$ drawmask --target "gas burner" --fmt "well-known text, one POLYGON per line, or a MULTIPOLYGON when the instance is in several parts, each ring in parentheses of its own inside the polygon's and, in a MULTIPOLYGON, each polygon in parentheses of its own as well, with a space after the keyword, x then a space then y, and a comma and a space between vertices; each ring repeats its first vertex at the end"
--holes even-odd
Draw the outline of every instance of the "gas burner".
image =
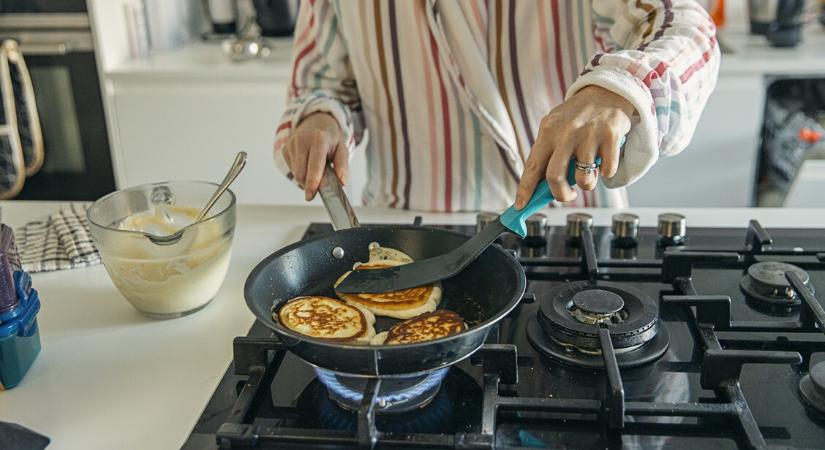
POLYGON ((810 283, 810 277, 808 273, 799 267, 781 262, 769 261, 752 264, 747 270, 747 274, 740 279, 740 288, 748 298, 771 305, 783 307, 800 305, 800 299, 789 283, 785 276, 785 272, 793 272, 800 278, 808 289, 813 293, 813 287, 810 283))
MULTIPOLYGON (((441 388, 429 403, 411 411, 394 414, 381 414, 376 417, 376 425, 381 431, 390 432, 423 433, 449 433, 470 432, 473 424, 478 422, 482 403, 482 392, 476 381, 462 370, 454 369, 448 371, 441 384, 441 388)), ((355 431, 357 427, 357 416, 355 412, 343 407, 331 398, 328 389, 319 378, 310 383, 298 397, 296 405, 303 414, 315 421, 313 425, 328 429, 355 431)))
POLYGON ((574 282, 557 286, 551 289, 541 301, 537 315, 528 322, 527 333, 530 340, 543 354, 566 363, 587 368, 603 368, 598 331, 599 324, 608 324, 619 367, 633 367, 653 361, 658 358, 666 351, 669 341, 667 331, 659 325, 658 307, 653 299, 638 291, 610 282, 574 282))
MULTIPOLYGON (((424 375, 417 375, 409 377, 397 377, 382 379, 376 403, 376 413, 381 414, 404 413, 425 406, 435 397, 449 368, 442 368, 424 375)), ((315 370, 318 380, 325 385, 329 393, 330 398, 343 408, 352 411, 357 411, 360 405, 367 382, 367 378, 350 376, 317 368, 315 370)))
POLYGON ((575 282, 560 285, 551 289, 541 302, 539 310, 539 323, 548 335, 563 344, 567 344, 586 351, 600 351, 597 323, 608 323, 614 347, 618 351, 640 346, 654 337, 658 328, 658 307, 653 299, 638 291, 610 282, 575 282))
MULTIPOLYGON (((591 369, 604 369, 604 364, 600 349, 594 351, 578 349, 568 344, 564 344, 551 337, 549 337, 539 324, 540 319, 531 316, 527 323, 527 338, 542 354, 568 365, 591 369)), ((659 326, 656 335, 649 341, 642 345, 622 350, 616 350, 616 359, 619 367, 623 369, 641 366, 655 361, 663 355, 669 346, 669 335, 666 326, 659 326)))
POLYGON ((572 296, 572 302, 568 307, 569 314, 580 322, 586 324, 595 324, 606 323, 610 324, 621 323, 627 318, 627 312, 623 310, 624 302, 620 296, 610 291, 599 289, 591 289, 578 292, 572 296))
POLYGON ((825 418, 825 360, 812 366, 809 373, 802 378, 799 383, 799 389, 802 397, 806 404, 821 418, 825 418))

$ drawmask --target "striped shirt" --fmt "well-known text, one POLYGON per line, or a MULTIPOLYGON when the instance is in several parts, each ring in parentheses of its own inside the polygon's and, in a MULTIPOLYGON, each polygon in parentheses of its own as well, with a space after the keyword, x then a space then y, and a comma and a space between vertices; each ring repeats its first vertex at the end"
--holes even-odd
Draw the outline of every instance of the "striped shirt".
POLYGON ((501 210, 513 202, 516 186, 543 116, 583 87, 596 84, 626 98, 636 110, 616 175, 599 183, 597 190, 583 193, 567 205, 624 207, 627 200, 623 187, 640 178, 660 157, 676 154, 687 146, 716 78, 720 59, 713 22, 695 0, 553 0, 545 1, 461 0, 359 1, 311 0, 302 2, 295 31, 293 63, 287 108, 275 134, 275 157, 278 167, 289 173, 281 151, 300 120, 313 112, 327 112, 338 120, 350 152, 366 151, 369 178, 363 194, 364 204, 433 211, 501 210))

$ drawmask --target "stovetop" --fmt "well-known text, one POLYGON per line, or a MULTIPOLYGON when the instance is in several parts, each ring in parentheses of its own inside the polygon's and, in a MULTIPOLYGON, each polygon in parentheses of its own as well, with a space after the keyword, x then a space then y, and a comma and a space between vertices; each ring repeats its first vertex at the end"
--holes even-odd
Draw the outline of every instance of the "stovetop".
MULTIPOLYGON (((345 410, 333 401, 311 366, 294 356, 260 322, 234 343, 235 357, 183 448, 463 448, 467 449, 552 448, 825 448, 825 413, 811 406, 807 398, 825 399, 825 389, 800 391, 800 382, 816 363, 825 377, 825 313, 815 295, 825 292, 825 229, 764 229, 754 220, 744 229, 693 228, 683 246, 662 248, 655 227, 640 227, 636 239, 617 241, 610 227, 587 228, 580 239, 570 239, 564 227, 546 227, 546 236, 525 243, 506 236, 498 243, 516 254, 527 272, 528 289, 520 305, 493 330, 485 345, 470 358, 449 369, 436 396, 425 407, 399 414, 377 414, 368 399, 376 397, 368 383, 359 411, 345 410), (636 350, 622 351, 606 325, 597 330, 598 351, 589 357, 589 369, 576 363, 576 349, 554 355, 546 349, 555 346, 540 327, 539 310, 572 283, 631 290, 659 305, 657 352, 651 339, 636 350), (811 282, 791 274, 787 294, 795 298, 799 306, 777 305, 746 297, 741 286, 748 268, 765 261, 784 261, 805 270, 811 282), (649 353, 647 359, 633 357, 643 350, 649 353)), ((305 238, 332 231, 328 224, 310 224, 305 238)), ((445 226, 471 235, 476 226, 445 226)))

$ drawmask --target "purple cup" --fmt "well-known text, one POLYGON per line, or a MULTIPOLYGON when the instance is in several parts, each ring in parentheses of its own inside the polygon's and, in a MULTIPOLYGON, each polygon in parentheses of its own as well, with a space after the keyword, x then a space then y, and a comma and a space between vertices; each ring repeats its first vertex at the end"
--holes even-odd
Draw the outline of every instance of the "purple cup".
POLYGON ((11 264, 5 250, 0 250, 0 314, 10 311, 19 304, 19 299, 16 293, 15 285, 13 280, 11 264))
POLYGON ((14 234, 11 228, 4 224, 0 224, 0 252, 6 253, 7 259, 11 266, 12 271, 21 270, 22 268, 19 257, 18 251, 16 247, 14 234))

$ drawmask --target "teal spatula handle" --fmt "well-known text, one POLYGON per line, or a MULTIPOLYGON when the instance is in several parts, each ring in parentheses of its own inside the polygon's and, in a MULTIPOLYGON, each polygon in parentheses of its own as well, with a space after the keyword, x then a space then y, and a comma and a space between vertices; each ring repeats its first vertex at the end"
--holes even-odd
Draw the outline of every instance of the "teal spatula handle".
MULTIPOLYGON (((526 219, 542 209, 555 200, 546 178, 539 183, 530 199, 523 209, 517 210, 513 204, 504 212, 500 216, 501 223, 510 230, 523 238, 526 236, 526 219)), ((576 185, 575 174, 575 159, 570 160, 567 180, 571 187, 576 185)), ((595 162, 598 167, 601 163, 601 158, 597 158, 595 162)))
MULTIPOLYGON (((549 184, 546 180, 542 180, 536 188, 531 198, 527 204, 523 209, 517 210, 513 204, 504 212, 500 216, 501 223, 510 230, 523 238, 526 236, 526 219, 546 206, 555 199, 550 190, 549 184)), ((575 176, 575 158, 570 160, 568 171, 568 182, 571 187, 576 185, 575 176)), ((598 167, 601 163, 601 158, 597 156, 595 163, 598 167)), ((620 146, 624 145, 627 138, 623 136, 621 141, 620 146)))

